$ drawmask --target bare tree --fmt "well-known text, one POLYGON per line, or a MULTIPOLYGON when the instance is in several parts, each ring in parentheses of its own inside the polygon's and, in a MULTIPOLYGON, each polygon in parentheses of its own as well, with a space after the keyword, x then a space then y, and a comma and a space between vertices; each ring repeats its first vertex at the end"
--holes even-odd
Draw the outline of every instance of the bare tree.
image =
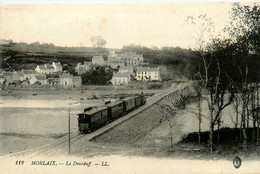
POLYGON ((92 47, 96 47, 96 36, 91 36, 90 40, 92 44, 92 47))
POLYGON ((197 80, 196 82, 195 80, 193 87, 195 91, 196 95, 197 106, 198 108, 198 114, 197 112, 196 116, 198 119, 199 124, 198 129, 199 127, 198 136, 198 140, 200 145, 201 143, 201 131, 202 115, 202 96, 203 84, 202 84, 203 82, 199 80, 197 80))
POLYGON ((161 106, 161 107, 163 111, 163 116, 161 120, 163 119, 167 120, 168 125, 169 123, 170 133, 169 131, 170 135, 171 147, 173 147, 173 124, 172 120, 176 115, 176 108, 173 107, 173 104, 172 106, 168 104, 164 104, 162 105, 161 106))
POLYGON ((94 47, 105 47, 107 42, 102 36, 98 35, 99 36, 91 36, 90 40, 91 40, 93 48, 94 47))
MULTIPOLYGON (((241 100, 240 96, 236 93, 235 95, 234 93, 234 98, 231 106, 232 106, 235 111, 236 114, 235 121, 233 121, 233 116, 231 116, 232 121, 234 124, 234 126, 236 130, 236 143, 238 140, 238 136, 237 138, 238 134, 238 129, 239 119, 240 111, 239 113, 239 108, 241 101, 241 100)), ((241 135, 240 133, 240 137, 241 139, 241 135)))

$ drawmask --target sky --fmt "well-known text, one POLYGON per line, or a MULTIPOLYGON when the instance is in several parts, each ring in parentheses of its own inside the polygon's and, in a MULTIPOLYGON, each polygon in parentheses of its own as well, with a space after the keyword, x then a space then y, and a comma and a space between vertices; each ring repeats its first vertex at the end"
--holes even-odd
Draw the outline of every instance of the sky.
POLYGON ((138 44, 149 47, 155 46, 158 47, 169 46, 185 48, 194 48, 196 43, 196 38, 199 31, 199 24, 184 24, 188 16, 198 16, 201 14, 205 14, 213 20, 217 32, 221 30, 224 26, 228 24, 229 16, 229 12, 232 6, 231 2, 166 2, 162 3, 158 2, 136 2, 132 3, 98 3, 40 4, 1 4, 0 9, 0 39, 11 39, 16 42, 25 42, 30 43, 38 41, 41 43, 53 43, 59 46, 92 46, 90 39, 92 36, 101 35, 107 42, 106 47, 113 48, 122 48, 123 45, 138 44))

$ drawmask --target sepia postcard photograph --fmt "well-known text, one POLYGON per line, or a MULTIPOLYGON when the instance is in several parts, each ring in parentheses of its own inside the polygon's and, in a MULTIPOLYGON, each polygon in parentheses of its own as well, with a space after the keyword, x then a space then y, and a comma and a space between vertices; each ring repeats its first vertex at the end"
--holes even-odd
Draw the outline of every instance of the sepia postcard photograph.
POLYGON ((9 1, 3 0, 0 4, 0 173, 8 174, 85 173, 169 174, 176 173, 260 173, 260 6, 260 1, 211 1, 126 1, 122 0, 108 1, 39 1, 27 0, 21 2, 13 0, 9 1))

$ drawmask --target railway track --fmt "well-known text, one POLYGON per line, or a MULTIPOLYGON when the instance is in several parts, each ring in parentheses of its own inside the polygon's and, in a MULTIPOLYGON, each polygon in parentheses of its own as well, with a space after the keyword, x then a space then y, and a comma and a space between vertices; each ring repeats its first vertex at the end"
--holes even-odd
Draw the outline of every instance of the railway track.
MULTIPOLYGON (((84 137, 84 140, 89 141, 98 136, 108 131, 118 125, 129 119, 148 108, 157 102, 163 99, 163 98, 176 91, 184 88, 188 85, 187 84, 182 86, 177 87, 180 89, 174 89, 172 88, 168 90, 158 94, 152 97, 148 98, 146 104, 142 106, 122 117, 110 123, 105 126, 98 129, 91 133, 87 134, 72 133, 71 136, 71 140, 72 144, 78 143, 76 142, 84 137)), ((65 136, 52 143, 33 149, 28 150, 16 153, 10 155, 4 156, 3 157, 19 156, 23 156, 25 155, 31 158, 38 156, 50 156, 55 153, 60 149, 61 151, 67 147, 68 147, 68 136, 65 136)))
MULTIPOLYGON (((7 155, 0 157, 1 158, 17 156, 23 156, 25 155, 30 158, 30 157, 34 157, 38 155, 43 155, 48 152, 56 148, 58 148, 68 143, 68 136, 63 136, 65 137, 60 138, 54 142, 48 144, 32 149, 30 149, 15 153, 7 155)), ((71 141, 75 141, 85 136, 84 134, 74 133, 72 133, 71 136, 71 141)))
MULTIPOLYGON (((57 144, 50 146, 47 147, 47 149, 42 149, 39 151, 37 151, 37 152, 30 155, 31 158, 38 156, 48 156, 52 154, 63 147, 64 149, 64 146, 68 146, 68 136, 66 136, 64 140, 63 140, 57 144)), ((78 134, 75 136, 71 137, 71 142, 77 141, 78 140, 85 136, 84 134, 78 134)))

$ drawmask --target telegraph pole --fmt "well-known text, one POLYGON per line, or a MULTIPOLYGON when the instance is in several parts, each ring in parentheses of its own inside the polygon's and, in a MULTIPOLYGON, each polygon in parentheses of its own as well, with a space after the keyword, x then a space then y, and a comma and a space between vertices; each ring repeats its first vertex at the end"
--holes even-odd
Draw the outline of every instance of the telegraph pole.
POLYGON ((71 144, 69 143, 71 143, 70 140, 70 107, 69 109, 68 122, 68 132, 69 146, 69 155, 70 153, 71 144))

